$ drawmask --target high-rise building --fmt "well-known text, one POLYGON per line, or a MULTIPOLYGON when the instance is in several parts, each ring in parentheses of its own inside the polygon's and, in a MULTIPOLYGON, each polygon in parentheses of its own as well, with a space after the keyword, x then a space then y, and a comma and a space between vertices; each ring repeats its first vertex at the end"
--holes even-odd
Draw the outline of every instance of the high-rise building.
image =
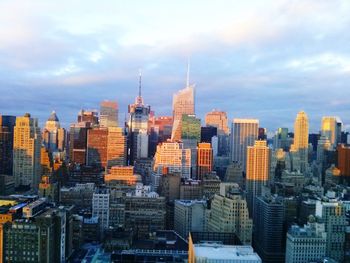
POLYGON ((90 123, 90 126, 98 125, 98 112, 95 110, 86 110, 82 109, 78 114, 78 118, 77 119, 78 123, 83 122, 90 123))
POLYGON ((189 115, 194 115, 195 113, 194 90, 194 85, 190 85, 189 82, 189 71, 187 74, 187 80, 186 87, 175 94, 173 96, 173 125, 171 139, 173 141, 177 141, 181 140, 182 122, 182 117, 184 114, 189 115))
POLYGON ((118 106, 117 102, 105 100, 106 101, 101 102, 100 107, 100 127, 108 128, 109 127, 118 127, 118 106))
POLYGON ((322 135, 329 139, 333 147, 336 147, 339 142, 340 142, 341 134, 342 123, 340 119, 338 117, 332 116, 324 116, 326 117, 322 117, 321 130, 321 135, 322 135))
POLYGON ((195 140, 197 144, 200 141, 201 137, 201 120, 194 115, 190 115, 184 114, 182 116, 181 135, 181 141, 190 140, 195 140))
POLYGON ((238 190, 237 188, 233 188, 226 192, 222 193, 224 195, 215 194, 213 199, 211 205, 210 213, 208 213, 208 231, 213 232, 227 232, 234 233, 239 239, 242 244, 246 245, 250 245, 252 242, 252 232, 253 222, 249 215, 247 204, 246 200, 238 190))
POLYGON ((43 141, 46 148, 51 152, 57 151, 64 143, 59 140, 64 140, 65 136, 65 134, 64 136, 65 131, 64 129, 60 127, 59 119, 58 118, 55 111, 53 111, 47 121, 45 125, 45 127, 43 131, 43 141))
POLYGON ((86 164, 92 166, 102 168, 106 167, 107 161, 107 156, 108 134, 108 129, 104 128, 99 128, 95 128, 89 129, 87 133, 87 153, 86 164))
POLYGON ((255 141, 254 146, 248 146, 247 149, 246 179, 246 187, 247 191, 248 207, 251 214, 254 215, 254 207, 255 197, 262 195, 262 187, 267 184, 269 179, 270 165, 270 150, 268 146, 266 141, 255 141))
POLYGON ((281 148, 285 151, 288 151, 290 147, 291 141, 292 141, 288 134, 288 128, 278 128, 273 138, 273 148, 276 150, 280 148, 281 148))
POLYGON ((141 74, 140 72, 139 87, 139 91, 138 95, 135 100, 135 103, 128 106, 129 118, 127 125, 128 127, 128 150, 129 164, 133 165, 135 160, 141 158, 148 158, 149 131, 149 127, 150 107, 145 105, 141 94, 141 74))
POLYGON ((13 163, 13 142, 14 128, 16 120, 16 116, 4 116, 0 115, 0 174, 12 175, 13 163))
POLYGON ((258 137, 258 133, 259 121, 256 119, 234 119, 232 124, 231 139, 232 145, 231 147, 232 161, 241 164, 244 172, 246 171, 246 166, 247 146, 253 146, 255 141, 258 137))
POLYGON ((283 201, 277 197, 264 197, 256 197, 256 217, 254 217, 254 247, 264 263, 284 262, 285 255, 284 252, 285 236, 283 231, 284 209, 283 201))
POLYGON ((190 178, 191 170, 191 149, 184 149, 183 143, 175 142, 167 142, 161 144, 157 146, 157 150, 154 159, 154 163, 153 170, 158 174, 162 174, 163 168, 168 168, 169 173, 179 173, 184 178, 190 178))
POLYGON ((190 232, 194 231, 201 232, 205 231, 205 213, 207 204, 205 200, 175 200, 174 217, 174 230, 185 239, 187 239, 190 232))
POLYGON ((122 166, 126 165, 127 161, 127 140, 122 128, 116 127, 109 127, 108 129, 107 146, 107 167, 118 166, 122 166))
MULTIPOLYGON (((213 155, 217 156, 215 155, 222 156, 229 156, 230 149, 229 136, 229 132, 228 121, 226 112, 216 110, 210 111, 212 112, 207 113, 205 119, 205 123, 207 127, 216 127, 217 129, 217 151, 215 150, 218 153, 213 155)), ((212 145, 214 149, 215 149, 214 145, 212 145)))
POLYGON ((303 172, 305 171, 308 163, 308 157, 309 135, 309 124, 308 117, 304 111, 300 111, 297 115, 294 126, 294 141, 291 147, 291 151, 297 154, 300 159, 300 171, 303 172))
POLYGON ((41 136, 40 129, 38 126, 38 120, 34 118, 31 118, 30 114, 26 113, 23 117, 17 117, 16 122, 14 129, 14 138, 13 161, 13 174, 15 178, 15 186, 17 187, 24 186, 32 188, 37 189, 39 183, 41 178, 41 166, 40 162, 41 140, 41 136))
POLYGON ((346 178, 350 178, 350 148, 349 146, 345 146, 342 144, 343 145, 339 145, 337 149, 338 151, 338 166, 337 166, 340 170, 340 174, 346 178))
POLYGON ((217 136, 217 129, 216 127, 208 126, 206 127, 201 127, 201 142, 211 143, 214 136, 217 136))
POLYGON ((211 172, 213 168, 213 151, 210 143, 199 143, 197 149, 197 179, 202 180, 203 176, 211 172))
POLYGON ((205 122, 206 126, 209 126, 216 127, 218 131, 218 134, 223 134, 221 133, 229 134, 229 132, 228 121, 226 112, 223 111, 213 110, 205 115, 205 122))
POLYGON ((333 200, 328 201, 330 202, 316 201, 316 217, 321 218, 325 225, 325 232, 327 233, 326 248, 326 256, 331 258, 339 262, 343 262, 344 258, 345 244, 345 237, 346 233, 345 229, 347 225, 345 213, 345 207, 343 203, 339 201, 333 200))
POLYGON ((287 234, 285 263, 296 263, 313 262, 317 262, 324 258, 326 254, 326 238, 327 234, 325 233, 324 224, 321 224, 313 222, 306 225, 302 228, 296 225, 291 227, 287 234))

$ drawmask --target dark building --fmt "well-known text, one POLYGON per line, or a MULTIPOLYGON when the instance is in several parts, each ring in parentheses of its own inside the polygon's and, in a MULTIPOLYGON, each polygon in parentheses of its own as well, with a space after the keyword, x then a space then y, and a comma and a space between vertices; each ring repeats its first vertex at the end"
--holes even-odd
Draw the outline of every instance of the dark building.
POLYGON ((14 128, 16 120, 16 116, 1 116, 0 114, 0 174, 12 175, 13 159, 13 142, 14 128))
POLYGON ((217 136, 217 127, 209 126, 205 127, 201 127, 201 142, 211 143, 212 141, 212 137, 217 136))
POLYGON ((350 133, 348 132, 343 131, 342 133, 341 131, 341 139, 340 143, 344 144, 348 144, 349 142, 348 143, 348 138, 350 133))
POLYGON ((254 225, 253 244, 254 248, 261 258, 264 263, 277 263, 284 262, 285 252, 284 246, 285 242, 285 237, 283 229, 284 213, 284 207, 282 199, 270 197, 256 197, 255 208, 254 221, 254 225))
POLYGON ((350 147, 346 146, 345 147, 342 143, 341 145, 339 145, 337 149, 338 151, 338 162, 337 166, 339 170, 340 168, 340 173, 343 178, 350 178, 350 147))
POLYGON ((309 143, 311 143, 313 148, 314 153, 315 152, 317 151, 317 146, 319 138, 320 140, 320 135, 319 133, 315 134, 316 133, 310 133, 309 136, 309 143))
POLYGON ((267 138, 266 128, 263 128, 261 126, 258 130, 258 140, 266 140, 267 138))

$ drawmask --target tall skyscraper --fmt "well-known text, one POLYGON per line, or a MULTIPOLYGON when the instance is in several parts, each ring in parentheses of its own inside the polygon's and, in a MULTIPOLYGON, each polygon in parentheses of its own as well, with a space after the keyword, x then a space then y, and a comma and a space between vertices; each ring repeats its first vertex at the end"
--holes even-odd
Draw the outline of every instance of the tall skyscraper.
POLYGON ((229 132, 228 121, 226 112, 222 111, 214 110, 206 114, 205 119, 205 123, 207 127, 216 127, 217 129, 217 155, 220 156, 229 156, 230 149, 228 148, 230 147, 229 142, 229 132))
POLYGON ((141 158, 147 158, 148 156, 149 126, 150 106, 145 106, 141 93, 141 74, 140 72, 139 81, 139 92, 134 104, 130 104, 128 108, 129 116, 128 125, 128 148, 129 164, 133 165, 135 160, 141 158))
POLYGON ((254 215, 255 210, 254 207, 255 197, 262 195, 262 187, 267 184, 269 179, 270 165, 270 150, 265 140, 261 141, 255 141, 254 146, 248 146, 247 149, 246 179, 248 206, 251 215, 254 215))
POLYGON ((107 149, 107 167, 111 167, 117 165, 121 166, 126 165, 127 161, 127 140, 122 128, 116 127, 110 127, 109 129, 108 127, 107 149))
POLYGON ((333 147, 336 147, 337 145, 340 141, 339 140, 341 136, 341 130, 342 124, 341 120, 337 117, 333 116, 324 116, 326 117, 322 117, 321 131, 321 135, 322 135, 329 139, 333 147))
POLYGON ((117 102, 105 100, 106 101, 101 102, 100 107, 100 127, 108 128, 109 127, 118 127, 118 106, 117 102))
POLYGON ((182 118, 183 114, 192 115, 196 114, 195 113, 194 90, 194 85, 190 85, 189 82, 189 69, 188 67, 187 78, 186 87, 175 94, 173 96, 173 126, 171 140, 173 141, 177 141, 181 140, 181 134, 182 118))
POLYGON ((308 163, 308 148, 309 140, 308 142, 309 136, 309 126, 308 117, 304 111, 300 111, 297 115, 294 126, 294 141, 291 147, 291 152, 293 152, 297 154, 300 159, 300 171, 303 172, 305 171, 308 163))
POLYGON ((14 128, 16 120, 16 116, 1 116, 0 114, 0 174, 12 175, 13 163, 13 138, 14 128))
POLYGON ((256 215, 258 215, 254 217, 254 247, 264 263, 268 263, 283 262, 285 257, 284 253, 285 235, 283 231, 284 210, 283 201, 277 197, 256 197, 256 215))
POLYGON ((45 127, 43 131, 43 141, 46 148, 51 152, 57 151, 62 149, 58 149, 64 147, 64 142, 62 142, 62 140, 64 141, 65 139, 65 130, 62 128, 60 126, 59 120, 57 116, 55 111, 53 111, 47 121, 45 125, 45 127))
POLYGON ((210 143, 199 143, 197 149, 197 178, 198 180, 202 180, 203 176, 210 173, 212 171, 213 167, 213 151, 210 143))
POLYGON ((246 171, 246 164, 247 146, 253 146, 255 141, 258 137, 258 133, 259 121, 256 119, 234 119, 232 124, 231 139, 232 145, 231 147, 232 161, 241 164, 244 172, 246 171))
POLYGON ((107 161, 107 156, 108 134, 108 129, 104 128, 100 128, 96 127, 96 128, 89 129, 87 135, 87 156, 86 161, 87 165, 93 166, 97 167, 102 168, 106 167, 107 161))
POLYGON ((13 162, 13 174, 15 178, 15 187, 25 186, 25 187, 37 189, 41 178, 41 166, 40 162, 41 140, 41 136, 40 129, 38 126, 38 120, 34 118, 31 118, 30 114, 26 113, 23 117, 17 117, 16 122, 14 129, 14 139, 13 162))

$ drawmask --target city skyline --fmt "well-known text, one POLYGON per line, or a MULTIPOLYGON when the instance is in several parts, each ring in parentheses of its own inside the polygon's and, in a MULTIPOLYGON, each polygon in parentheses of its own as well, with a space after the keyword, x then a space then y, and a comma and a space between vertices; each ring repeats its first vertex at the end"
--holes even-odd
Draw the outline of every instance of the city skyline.
POLYGON ((5 1, 0 4, 0 53, 1 57, 0 78, 0 89, 2 96, 0 110, 3 114, 22 116, 26 111, 39 118, 41 127, 52 110, 56 110, 64 128, 74 122, 77 112, 81 109, 99 108, 99 103, 105 99, 116 100, 120 106, 120 119, 124 119, 128 105, 133 101, 138 89, 138 69, 143 68, 143 96, 146 104, 150 104, 157 115, 171 115, 172 94, 186 86, 186 68, 187 58, 191 60, 190 82, 196 84, 196 114, 204 121, 204 114, 215 108, 226 111, 230 121, 234 118, 256 118, 272 133, 279 127, 292 128, 295 114, 303 109, 310 117, 310 131, 315 132, 320 129, 322 116, 339 116, 349 129, 350 120, 348 116, 350 92, 347 85, 350 79, 350 60, 348 43, 350 36, 346 29, 350 24, 350 3, 346 1, 272 1, 239 3, 235 1, 222 1, 220 5, 207 1, 195 1, 172 4, 158 1, 125 3, 105 1, 101 4, 94 1, 64 1, 59 4, 41 1, 26 3, 19 1, 5 1))

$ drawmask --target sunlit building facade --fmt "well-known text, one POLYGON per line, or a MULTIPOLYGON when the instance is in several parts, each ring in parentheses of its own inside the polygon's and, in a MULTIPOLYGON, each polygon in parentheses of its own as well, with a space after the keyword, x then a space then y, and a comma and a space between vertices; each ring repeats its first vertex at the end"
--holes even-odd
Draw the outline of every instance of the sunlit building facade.
POLYGON ((101 102, 100 107, 100 127, 108 128, 109 127, 118 127, 118 106, 117 102, 105 100, 106 101, 101 102))
POLYGON ((41 134, 37 119, 31 117, 27 112, 23 117, 17 117, 16 122, 14 129, 14 139, 13 162, 13 173, 15 180, 15 187, 24 186, 32 188, 37 189, 39 183, 41 178, 41 166, 40 162, 41 140, 41 134))
POLYGON ((300 170, 301 172, 305 172, 308 162, 308 157, 309 135, 309 123, 307 114, 303 111, 300 111, 297 115, 294 126, 294 141, 291 147, 291 152, 293 152, 297 154, 300 160, 300 170))
POLYGON ((197 179, 201 180, 205 174, 207 174, 211 172, 213 168, 213 151, 210 143, 199 143, 197 149, 197 179))

